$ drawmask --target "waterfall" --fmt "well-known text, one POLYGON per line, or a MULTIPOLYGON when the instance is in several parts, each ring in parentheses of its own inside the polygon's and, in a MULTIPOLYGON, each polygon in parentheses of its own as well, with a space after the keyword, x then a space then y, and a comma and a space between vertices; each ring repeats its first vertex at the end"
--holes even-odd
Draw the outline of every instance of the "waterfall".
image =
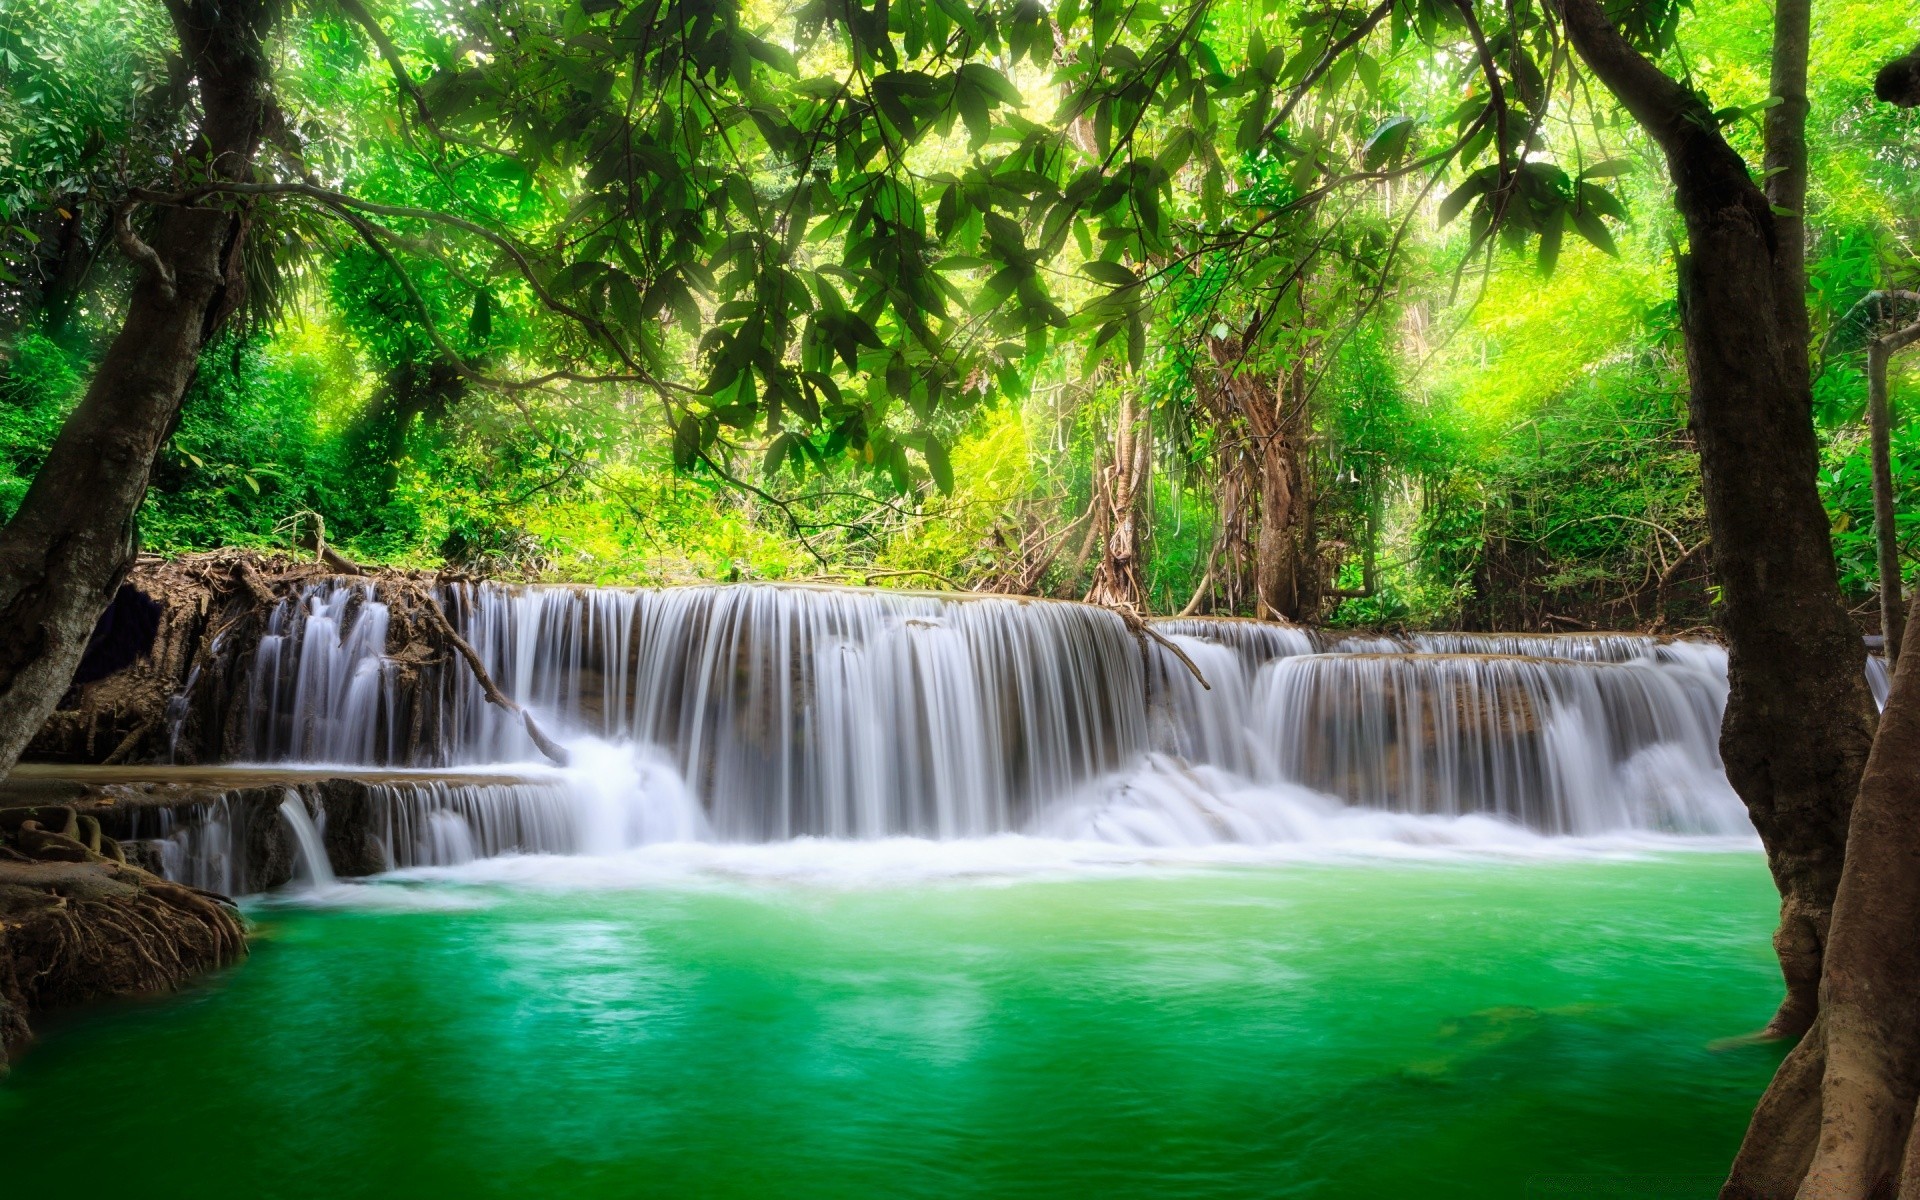
POLYGON ((1732 833, 1742 812, 1725 781, 1716 748, 1725 683, 1700 663, 1654 656, 1627 661, 1562 659, 1539 654, 1410 654, 1311 655, 1275 662, 1259 679, 1252 718, 1272 756, 1257 766, 1264 777, 1303 785, 1365 807, 1444 815, 1489 814, 1550 834, 1589 834, 1626 828, 1732 833))
POLYGON ((310 889, 317 890, 331 886, 336 882, 320 833, 298 792, 288 789, 279 806, 279 812, 292 836, 296 855, 296 877, 302 879, 310 889))
MULTIPOLYGON (((1016 827, 1045 801, 1138 755, 1146 743, 1141 652, 1116 615, 1087 606, 833 590, 749 586, 643 590, 484 587, 449 591, 446 605, 503 690, 569 737, 585 736, 662 748, 707 807, 713 831, 722 838, 760 840, 812 834, 847 838, 912 832, 941 837, 977 836, 1016 827)), ((486 702, 470 677, 441 672, 446 702, 430 715, 441 737, 408 750, 396 732, 411 703, 383 652, 387 613, 366 585, 319 584, 275 612, 255 660, 247 759, 361 764, 453 765, 535 761, 540 757, 519 721, 486 702)))
POLYGON ((152 844, 156 860, 147 864, 167 879, 225 895, 239 895, 251 890, 234 854, 234 815, 230 805, 223 800, 212 803, 188 806, 182 809, 160 808, 147 815, 136 812, 126 842, 133 843, 138 839, 152 844), (153 828, 142 828, 148 822, 153 828))
MULTIPOLYGON (((774 841, 803 836, 968 838, 1013 831, 1134 839, 1274 841, 1351 810, 1424 818, 1488 818, 1551 835, 1637 830, 1729 834, 1749 829, 1719 765, 1715 741, 1726 690, 1724 653, 1715 646, 1628 635, 1339 635, 1229 617, 1160 620, 1154 629, 1180 647, 1201 678, 1162 646, 1137 640, 1113 612, 1077 603, 772 585, 700 586, 662 590, 484 585, 443 587, 442 604, 506 693, 589 757, 548 784, 406 784, 380 799, 383 849, 389 867, 443 865, 510 852, 598 853, 658 840, 774 841)), ((274 610, 253 657, 239 724, 250 762, 456 768, 538 761, 521 723, 486 700, 460 663, 387 659, 388 611, 366 581, 320 580, 274 610)))

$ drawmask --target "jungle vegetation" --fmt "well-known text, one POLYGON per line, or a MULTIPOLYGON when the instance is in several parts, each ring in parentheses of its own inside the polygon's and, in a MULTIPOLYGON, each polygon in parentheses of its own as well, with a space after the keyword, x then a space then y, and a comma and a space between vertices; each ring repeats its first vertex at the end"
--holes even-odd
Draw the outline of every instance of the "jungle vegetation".
POLYGON ((1877 743, 1860 633, 1893 622, 1916 479, 1867 451, 1911 459, 1898 350, 1915 318, 1915 34, 1897 7, 1801 0, 1380 0, 1376 5, 1275 0, 814 0, 792 7, 709 0, 431 0, 403 7, 344 0, 16 0, 1 18, 1 414, 0 765, 10 765, 54 703, 136 550, 327 541, 369 560, 560 580, 831 579, 1078 597, 1139 612, 1218 612, 1311 622, 1714 631, 1729 644, 1732 688, 1721 750, 1779 882, 1785 1000, 1768 1033, 1801 1040, 1762 1106, 1729 1195, 1864 1195, 1920 1173, 1906 1152, 1920 1073, 1919 962, 1881 952, 1920 928, 1920 895, 1900 857, 1919 842, 1920 749, 1884 734, 1920 718, 1912 672, 1898 675, 1877 743))
MULTIPOLYGON (((1579 204, 1552 238, 1478 242, 1467 218, 1438 219, 1468 169, 1360 183, 1270 244, 1222 246, 1297 216, 1286 150, 1241 144, 1249 106, 1273 103, 1311 62, 1263 80, 1246 56, 1336 19, 1331 12, 1240 4, 1208 9, 1200 45, 1210 61, 1179 112, 1157 102, 1138 117, 1158 161, 1184 157, 1157 197, 1166 242, 1136 259, 1109 239, 1090 214, 1066 229, 1028 291, 1059 309, 1037 334, 1017 292, 973 339, 986 369, 929 399, 919 375, 898 400, 888 390, 892 348, 860 345, 835 400, 802 377, 798 401, 755 412, 625 382, 510 392, 474 384, 444 362, 436 336, 481 372, 526 378, 559 361, 620 358, 553 320, 494 248, 454 230, 387 220, 412 288, 348 226, 291 206, 260 229, 252 305, 209 341, 139 516, 148 550, 291 545, 302 513, 320 514, 331 539, 362 560, 598 583, 858 576, 883 586, 1004 588, 1084 597, 1100 562, 1088 537, 1123 415, 1142 430, 1138 583, 1146 609, 1254 612, 1253 547, 1264 522, 1244 419, 1220 408, 1211 343, 1240 337, 1264 298, 1302 309, 1249 340, 1250 373, 1304 365, 1299 472, 1314 527, 1314 604, 1293 615, 1335 624, 1689 628, 1711 621, 1699 475, 1689 435, 1673 270, 1680 232, 1654 146, 1601 94, 1547 117, 1545 130, 1579 156, 1579 204), (1148 264, 1138 337, 1103 320, 1113 272, 1148 264), (675 433, 691 406, 705 410, 711 463, 676 464, 675 433), (1310 277, 1281 287, 1300 239, 1330 234, 1310 277)), ((122 317, 133 267, 113 245, 115 200, 188 136, 175 43, 162 7, 96 0, 75 7, 33 0, 0 16, 0 220, 5 237, 0 279, 0 509, 11 515, 122 317)), ((531 244, 551 239, 596 180, 590 139, 537 179, 514 158, 435 138, 349 12, 326 4, 288 12, 276 37, 278 98, 305 174, 375 203, 443 207, 531 244)), ((1909 35, 1901 14, 1835 9, 1814 39, 1809 314, 1820 339, 1866 294, 1915 284, 1913 119, 1871 99, 1872 77, 1909 35)), ((956 312, 981 303, 985 210, 959 221, 945 181, 1018 154, 1012 131, 1052 128, 1067 101, 1052 47, 1008 35, 976 54, 1021 106, 986 99, 977 147, 963 110, 934 116, 904 171, 920 196, 928 287, 956 312)), ((1437 151, 1483 97, 1459 56, 1443 63, 1389 29, 1378 49, 1307 97, 1315 155, 1383 174, 1437 151)), ((1877 596, 1863 353, 1829 353, 1815 382, 1821 489, 1844 594, 1866 619, 1877 596)), ((1674 54, 1716 105, 1733 141, 1757 157, 1770 47, 1761 5, 1723 4, 1674 13, 1674 54)), ((644 308, 649 375, 700 390, 714 381, 699 340, 730 292, 709 291, 717 259, 703 246, 686 287, 586 281, 572 294, 614 324, 644 308)), ((387 36, 422 94, 438 95, 492 34, 458 29, 458 5, 381 13, 387 36)), ((790 258, 810 292, 853 293, 840 233, 818 221, 790 258)), ((758 194, 790 200, 795 168, 778 164, 750 114, 732 115, 761 160, 744 173, 758 194)), ((1914 535, 1912 430, 1896 420, 1894 470, 1903 543, 1914 535)), ((845 51, 816 37, 793 65, 815 81, 845 68, 845 51)), ((740 17, 794 48, 805 31, 774 8, 740 17)), ((755 58, 756 88, 805 82, 755 58)), ((1022 215, 1046 197, 1006 191, 990 201, 1022 215)), ((589 262, 618 263, 634 246, 582 245, 589 262)), ((1895 364, 1894 411, 1909 387, 1895 364)))

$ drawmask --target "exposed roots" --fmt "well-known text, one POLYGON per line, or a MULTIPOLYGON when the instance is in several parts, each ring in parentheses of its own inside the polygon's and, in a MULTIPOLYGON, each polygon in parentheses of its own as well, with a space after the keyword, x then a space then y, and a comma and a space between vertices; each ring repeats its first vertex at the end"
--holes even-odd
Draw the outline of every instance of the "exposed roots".
POLYGON ((247 952, 245 928, 237 911, 227 899, 160 879, 139 869, 95 855, 91 861, 0 862, 0 1051, 12 1054, 29 1036, 27 1020, 31 1013, 110 998, 159 993, 177 989, 199 975, 239 961, 247 952))

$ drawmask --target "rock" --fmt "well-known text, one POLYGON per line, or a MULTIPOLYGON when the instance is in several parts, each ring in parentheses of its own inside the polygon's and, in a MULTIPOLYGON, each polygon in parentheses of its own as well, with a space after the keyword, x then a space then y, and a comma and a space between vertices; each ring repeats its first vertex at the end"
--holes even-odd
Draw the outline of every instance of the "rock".
POLYGON ((356 780, 329 780, 320 787, 320 798, 325 816, 324 848, 335 873, 343 877, 357 877, 377 874, 387 869, 387 851, 376 831, 379 816, 369 785, 356 780))
POLYGON ((123 861, 157 876, 163 876, 165 859, 162 843, 153 839, 129 839, 118 844, 124 855, 123 861))

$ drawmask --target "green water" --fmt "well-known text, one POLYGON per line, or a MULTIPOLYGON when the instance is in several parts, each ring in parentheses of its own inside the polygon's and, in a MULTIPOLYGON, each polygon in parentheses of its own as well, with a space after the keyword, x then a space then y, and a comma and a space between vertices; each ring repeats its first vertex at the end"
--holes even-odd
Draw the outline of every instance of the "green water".
POLYGON ((416 886, 414 897, 478 903, 448 910, 260 908, 252 961, 188 995, 54 1022, 0 1090, 4 1196, 313 1197, 1490 1197, 1576 1194, 1710 1196, 1778 1051, 1708 1049, 1711 1041, 1759 1027, 1778 995, 1767 943, 1774 898, 1758 854, 1676 854, 1643 861, 1265 867, 1063 880, 851 888, 706 880, 600 892, 416 886))

